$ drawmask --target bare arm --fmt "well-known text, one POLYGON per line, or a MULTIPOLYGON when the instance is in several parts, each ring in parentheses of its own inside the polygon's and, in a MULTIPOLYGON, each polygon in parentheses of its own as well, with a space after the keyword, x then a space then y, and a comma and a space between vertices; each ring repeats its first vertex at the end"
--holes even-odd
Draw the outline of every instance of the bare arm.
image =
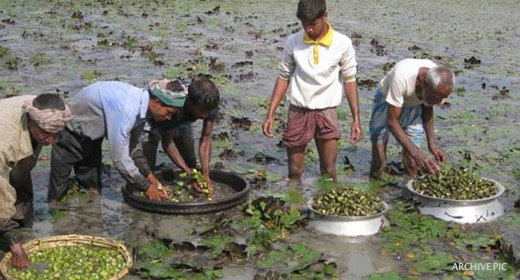
POLYGON ((391 132, 399 143, 402 145, 403 149, 409 153, 415 158, 415 155, 422 154, 420 150, 407 136, 399 123, 399 118, 401 114, 401 108, 388 104, 388 117, 387 121, 388 127, 391 132))
POLYGON ((344 87, 347 100, 349 104, 350 109, 352 116, 351 133, 351 137, 350 144, 357 144, 361 140, 362 132, 360 123, 359 104, 359 98, 357 82, 353 81, 344 83, 344 87))
POLYGON ((274 122, 274 115, 278 107, 288 88, 289 81, 278 77, 275 84, 272 94, 267 114, 262 126, 264 135, 270 138, 274 136, 272 130, 274 122))
POLYGON ((423 104, 422 109, 422 119, 423 127, 425 131, 428 147, 436 146, 435 145, 434 137, 433 120, 433 107, 429 106, 424 106, 423 104))
POLYGON ((438 148, 435 142, 434 129, 434 111, 433 106, 426 106, 422 105, 422 118, 423 126, 425 131, 428 147, 431 153, 435 158, 437 162, 441 163, 445 161, 446 157, 443 151, 438 148))
POLYGON ((185 172, 191 176, 191 169, 187 165, 179 151, 176 146, 173 140, 174 133, 174 129, 165 129, 161 131, 161 140, 163 149, 167 154, 171 161, 185 172))
POLYGON ((208 183, 208 186, 212 186, 209 174, 209 167, 211 155, 212 139, 212 132, 214 124, 214 121, 210 119, 204 119, 203 123, 203 127, 201 135, 199 142, 199 156, 201 163, 201 171, 205 178, 208 183))
POLYGON ((438 171, 439 167, 434 161, 424 155, 421 151, 407 136, 399 123, 399 118, 401 114, 401 108, 388 104, 388 119, 387 121, 389 129, 392 133, 396 139, 402 146, 404 150, 410 154, 415 161, 418 167, 422 170, 430 173, 434 173, 438 171))

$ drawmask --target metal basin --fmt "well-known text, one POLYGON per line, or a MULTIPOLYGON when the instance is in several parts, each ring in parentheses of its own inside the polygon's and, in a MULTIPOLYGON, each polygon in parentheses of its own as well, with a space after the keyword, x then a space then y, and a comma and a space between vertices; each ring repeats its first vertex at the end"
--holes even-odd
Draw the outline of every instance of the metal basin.
POLYGON ((504 207, 498 199, 504 193, 505 189, 500 183, 492 179, 485 178, 481 178, 487 180, 494 182, 497 189, 497 194, 491 197, 477 200, 461 200, 437 198, 421 194, 415 191, 413 187, 414 180, 408 181, 407 188, 414 196, 415 200, 420 203, 418 207, 421 214, 427 215, 431 215, 442 220, 464 224, 465 223, 483 223, 493 221, 504 214, 504 207))
POLYGON ((312 201, 309 201, 307 205, 308 209, 309 226, 321 232, 343 236, 370 236, 378 233, 382 227, 389 225, 389 223, 385 215, 388 209, 388 205, 384 202, 382 202, 384 206, 384 210, 377 214, 369 216, 345 216, 323 215, 312 208, 312 201))

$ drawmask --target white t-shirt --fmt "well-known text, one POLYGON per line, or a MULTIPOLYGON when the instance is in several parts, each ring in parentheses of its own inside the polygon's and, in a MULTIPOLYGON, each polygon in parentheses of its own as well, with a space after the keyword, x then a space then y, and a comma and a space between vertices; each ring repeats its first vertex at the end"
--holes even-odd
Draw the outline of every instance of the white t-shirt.
POLYGON ((425 103, 417 97, 415 87, 419 68, 425 67, 430 68, 438 65, 427 59, 405 59, 398 62, 385 76, 381 81, 379 85, 381 92, 385 97, 386 102, 396 107, 410 107, 425 103))

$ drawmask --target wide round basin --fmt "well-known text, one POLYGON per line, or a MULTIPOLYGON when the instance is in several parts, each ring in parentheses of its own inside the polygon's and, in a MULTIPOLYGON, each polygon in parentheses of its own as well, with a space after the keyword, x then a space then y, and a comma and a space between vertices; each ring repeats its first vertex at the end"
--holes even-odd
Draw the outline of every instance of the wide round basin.
POLYGON ((493 221, 504 214, 504 207, 498 199, 504 193, 505 189, 500 183, 492 179, 482 178, 493 182, 497 188, 497 194, 491 197, 474 200, 461 200, 437 198, 421 194, 416 191, 413 186, 414 179, 407 182, 407 189, 414 195, 414 199, 419 203, 418 208, 421 214, 427 215, 431 215, 435 217, 446 221, 460 223, 483 223, 493 221))
POLYGON ((368 216, 346 216, 324 215, 318 212, 312 208, 312 200, 307 203, 309 219, 309 226, 321 232, 343 236, 368 236, 376 234, 380 231, 382 227, 387 226, 389 223, 385 215, 388 209, 388 205, 384 202, 382 202, 384 206, 384 210, 377 214, 368 216))

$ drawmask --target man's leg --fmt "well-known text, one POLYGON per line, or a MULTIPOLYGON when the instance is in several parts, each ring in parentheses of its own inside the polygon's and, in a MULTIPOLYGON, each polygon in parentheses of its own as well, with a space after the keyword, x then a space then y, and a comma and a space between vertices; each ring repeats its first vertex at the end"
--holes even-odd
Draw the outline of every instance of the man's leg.
POLYGON ((288 176, 290 180, 300 180, 303 173, 304 163, 305 150, 306 146, 300 146, 298 147, 287 147, 288 163, 289 174, 288 176))
POLYGON ((282 141, 287 150, 288 162, 288 175, 290 180, 300 180, 304 169, 304 164, 305 150, 308 143, 314 138, 316 126, 315 118, 314 114, 315 112, 291 106, 290 106, 288 111, 287 126, 285 130, 282 134, 282 141))
POLYGON ((67 182, 73 167, 76 163, 82 160, 83 156, 81 144, 75 136, 67 128, 59 134, 58 139, 52 146, 51 157, 51 166, 49 183, 48 196, 47 198, 49 203, 54 204, 61 200, 66 193, 67 189, 67 182))
POLYGON ((387 142, 385 141, 381 141, 376 143, 372 143, 372 155, 371 160, 369 177, 377 179, 382 177, 386 165, 387 159, 387 150, 386 152, 387 142))
POLYGON ((331 179, 336 180, 337 178, 336 168, 336 164, 338 153, 338 141, 335 139, 316 139, 316 144, 319 156, 320 164, 320 169, 321 175, 328 175, 331 179))
POLYGON ((175 144, 181 155, 188 167, 193 168, 195 168, 197 164, 196 158, 194 141, 192 137, 180 136, 182 137, 175 137, 173 140, 175 144))
POLYGON ((187 165, 191 168, 195 168, 197 164, 196 154, 195 147, 191 125, 191 123, 184 123, 175 128, 173 140, 182 157, 187 165))
POLYGON ((316 128, 314 137, 319 156, 320 164, 320 171, 321 175, 329 175, 331 179, 336 180, 337 178, 336 167, 336 163, 338 155, 338 141, 341 137, 341 133, 338 126, 337 113, 337 108, 328 108, 320 111, 316 111, 313 115, 315 119, 316 128))
POLYGON ((371 155, 372 153, 371 159, 369 177, 377 179, 382 177, 387 161, 387 145, 389 137, 389 133, 387 125, 388 105, 379 88, 378 88, 375 93, 371 116, 369 123, 369 129, 370 139, 372 146, 371 155))
POLYGON ((153 171, 156 165, 157 155, 158 148, 161 136, 159 130, 155 129, 151 129, 148 133, 148 137, 142 141, 141 148, 142 146, 143 154, 147 160, 150 167, 152 171, 153 171))
POLYGON ((101 185, 100 181, 101 177, 102 147, 103 138, 92 141, 88 140, 84 141, 83 148, 84 158, 79 162, 75 165, 75 175, 80 185, 87 189, 88 193, 95 195, 100 194, 101 190, 101 185))

